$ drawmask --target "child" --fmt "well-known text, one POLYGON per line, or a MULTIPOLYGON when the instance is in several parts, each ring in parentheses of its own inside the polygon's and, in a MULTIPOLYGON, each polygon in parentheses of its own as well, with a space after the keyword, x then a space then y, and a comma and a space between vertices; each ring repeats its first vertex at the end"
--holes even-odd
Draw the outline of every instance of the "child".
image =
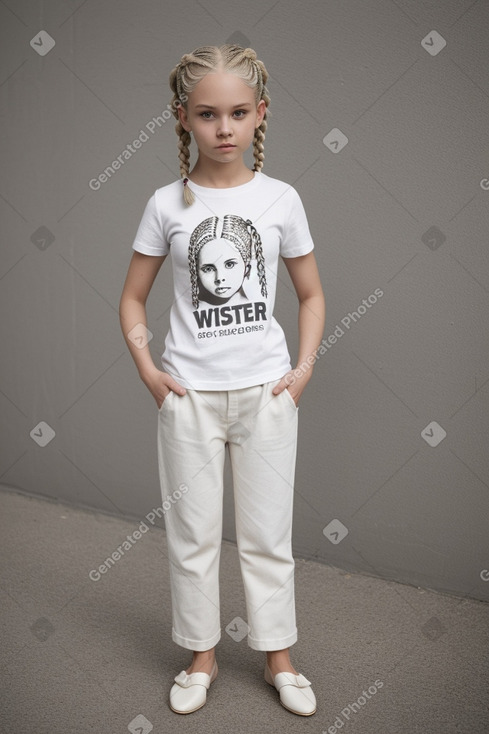
POLYGON ((317 706, 310 682, 291 665, 288 648, 297 641, 294 592, 294 561, 291 548, 293 496, 299 399, 310 378, 314 356, 323 334, 324 301, 305 212, 297 192, 291 186, 262 174, 268 98, 267 71, 252 49, 228 44, 220 47, 202 47, 183 57, 170 76, 182 179, 157 189, 147 204, 133 244, 134 250, 120 302, 121 328, 142 379, 158 405, 158 461, 163 496, 186 486, 165 516, 169 557, 172 606, 172 640, 194 653, 190 666, 177 675, 170 692, 170 708, 180 714, 190 713, 205 705, 208 691, 218 672, 214 649, 221 636, 218 577, 222 531, 223 464, 227 445, 233 472, 237 544, 246 600, 249 647, 266 652, 265 680, 279 691, 280 703, 295 714, 312 715, 317 706), (133 328, 146 326, 146 300, 158 272, 168 253, 171 257, 174 286, 174 300, 160 369, 154 365, 147 345, 139 349, 128 336, 133 328), (296 369, 292 371, 284 333, 273 316, 279 255, 283 258, 299 300, 299 352, 296 369), (191 132, 199 153, 195 164, 189 173, 191 132), (247 168, 243 157, 253 141, 254 169, 247 168))
POLYGON ((262 296, 266 296, 266 278, 262 248, 260 238, 250 221, 245 222, 242 218, 232 215, 224 215, 221 237, 217 237, 218 216, 210 217, 196 227, 190 238, 189 253, 189 264, 192 288, 192 303, 198 308, 200 298, 210 303, 226 302, 242 288, 245 279, 250 277, 253 242, 253 235, 262 296), (198 287, 200 283, 201 288, 200 295, 198 287))

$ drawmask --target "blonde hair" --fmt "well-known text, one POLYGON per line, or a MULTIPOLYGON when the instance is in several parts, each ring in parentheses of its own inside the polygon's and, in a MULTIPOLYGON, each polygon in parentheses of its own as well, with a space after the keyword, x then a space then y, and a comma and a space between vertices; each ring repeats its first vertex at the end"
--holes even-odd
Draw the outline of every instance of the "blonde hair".
MULTIPOLYGON (((219 68, 236 75, 255 91, 256 105, 263 99, 268 109, 270 99, 266 85, 268 73, 262 61, 257 59, 256 52, 252 49, 230 44, 219 46, 205 46, 195 49, 192 53, 183 55, 179 63, 172 71, 169 78, 170 88, 174 92, 170 107, 177 120, 175 129, 179 139, 178 143, 180 166, 180 173, 184 183, 183 190, 185 203, 189 205, 194 202, 195 198, 187 183, 190 164, 190 154, 189 147, 191 140, 190 133, 184 129, 178 118, 178 106, 186 108, 188 97, 197 84, 206 74, 219 68)), ((254 165, 253 170, 258 172, 263 168, 264 154, 264 142, 267 125, 266 113, 259 127, 255 129, 253 144, 254 165)))

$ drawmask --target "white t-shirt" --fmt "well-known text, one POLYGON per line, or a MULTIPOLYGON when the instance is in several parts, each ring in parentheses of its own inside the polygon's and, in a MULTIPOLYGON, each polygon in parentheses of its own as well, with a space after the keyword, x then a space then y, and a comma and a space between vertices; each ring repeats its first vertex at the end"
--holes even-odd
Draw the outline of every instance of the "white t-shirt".
POLYGON ((163 369, 185 388, 201 390, 227 390, 243 388, 279 379, 291 368, 284 332, 273 316, 279 256, 290 258, 305 255, 314 248, 302 202, 294 187, 257 171, 252 181, 226 189, 203 187, 189 181, 196 201, 188 207, 183 200, 183 183, 179 180, 156 190, 147 203, 132 248, 149 256, 171 255, 173 273, 174 299, 170 315, 170 326, 161 360, 163 369))

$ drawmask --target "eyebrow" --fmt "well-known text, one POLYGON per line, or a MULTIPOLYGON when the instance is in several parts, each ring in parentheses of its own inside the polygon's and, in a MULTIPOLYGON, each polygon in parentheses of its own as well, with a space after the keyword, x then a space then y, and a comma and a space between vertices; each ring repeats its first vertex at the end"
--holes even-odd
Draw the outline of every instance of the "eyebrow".
MULTIPOLYGON (((232 262, 234 261, 239 262, 239 260, 237 256, 235 257, 231 257, 224 260, 224 264, 229 263, 227 262, 232 262)), ((215 267, 216 262, 211 262, 207 263, 202 263, 200 267, 210 266, 215 267)))
MULTIPOLYGON (((212 110, 216 110, 216 107, 210 105, 204 104, 198 104, 200 105, 196 105, 196 109, 199 108, 204 108, 212 110)), ((245 103, 234 105, 233 108, 237 108, 250 107, 252 103, 246 102, 245 103)))

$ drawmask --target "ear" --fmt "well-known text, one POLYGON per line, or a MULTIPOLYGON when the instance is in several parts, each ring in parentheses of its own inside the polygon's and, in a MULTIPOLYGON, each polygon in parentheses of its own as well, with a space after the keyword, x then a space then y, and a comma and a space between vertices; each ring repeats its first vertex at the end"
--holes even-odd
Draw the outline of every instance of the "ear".
POLYGON ((177 109, 179 120, 182 126, 187 132, 191 132, 191 127, 189 121, 188 123, 187 111, 181 103, 177 108, 177 109))
POLYGON ((256 115, 256 119, 255 128, 258 128, 261 124, 266 113, 266 104, 264 100, 260 100, 260 101, 257 106, 256 115))
POLYGON ((248 278, 249 278, 251 270, 251 265, 252 264, 248 263, 245 268, 243 279, 248 278))

